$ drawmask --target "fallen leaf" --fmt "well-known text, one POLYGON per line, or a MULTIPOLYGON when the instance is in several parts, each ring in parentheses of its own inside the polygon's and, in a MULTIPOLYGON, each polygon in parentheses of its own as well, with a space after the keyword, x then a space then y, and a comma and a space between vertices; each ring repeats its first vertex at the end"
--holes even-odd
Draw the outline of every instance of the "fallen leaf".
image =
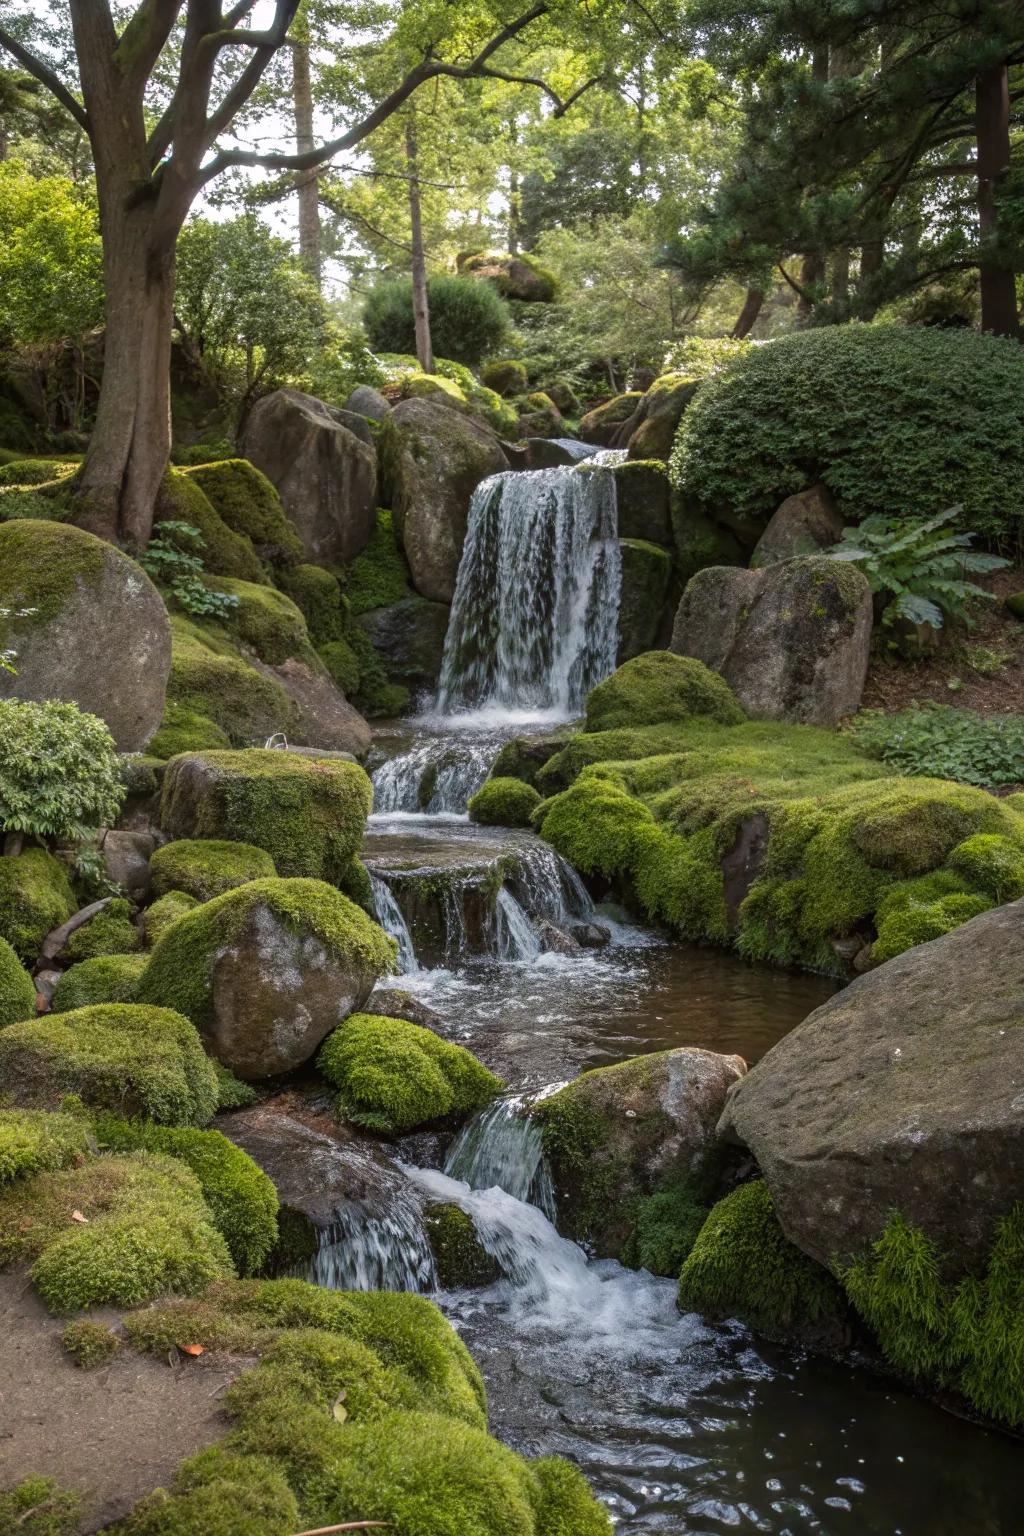
POLYGON ((205 1351, 204 1347, 200 1344, 194 1343, 181 1345, 179 1347, 182 1353, 191 1357, 197 1357, 202 1355, 205 1351))
POLYGON ((71 1214, 71 1218, 72 1220, 81 1224, 89 1224, 89 1219, 80 1211, 76 1209, 71 1214))

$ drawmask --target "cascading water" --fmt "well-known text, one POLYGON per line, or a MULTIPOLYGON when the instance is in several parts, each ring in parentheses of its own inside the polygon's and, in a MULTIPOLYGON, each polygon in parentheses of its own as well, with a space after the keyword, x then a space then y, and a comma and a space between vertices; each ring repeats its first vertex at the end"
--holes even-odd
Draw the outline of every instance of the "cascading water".
POLYGON ((568 719, 579 713, 587 692, 615 668, 622 561, 618 544, 615 481, 606 466, 625 455, 606 452, 582 467, 499 474, 483 482, 473 495, 446 643, 436 709, 445 716, 467 711, 484 711, 498 715, 531 711, 568 719))
POLYGON ((454 1180, 461 1181, 471 1190, 501 1189, 517 1200, 536 1207, 552 1222, 555 1215, 554 1190, 544 1156, 541 1133, 537 1123, 521 1112, 527 1101, 522 1095, 501 1099, 467 1125, 453 1144, 446 1159, 444 1172, 454 1180))
POLYGON ((523 909, 508 889, 502 886, 497 893, 495 909, 495 948, 498 959, 531 962, 540 955, 542 948, 540 937, 523 909))
POLYGON ((419 1203, 404 1189, 393 1196, 386 1211, 374 1214, 354 1206, 340 1210, 331 1226, 322 1236, 319 1248, 312 1261, 309 1278, 328 1289, 347 1290, 429 1291, 435 1288, 436 1276, 433 1255, 426 1237, 419 1203))
POLYGON ((385 761, 372 774, 375 816, 464 816, 469 800, 486 778, 501 744, 492 737, 478 739, 431 735, 408 750, 385 761))
POLYGON ((413 974, 420 970, 411 935, 395 896, 385 881, 371 874, 371 884, 375 917, 377 921, 387 934, 396 940, 398 947, 398 962, 399 972, 404 975, 413 974))

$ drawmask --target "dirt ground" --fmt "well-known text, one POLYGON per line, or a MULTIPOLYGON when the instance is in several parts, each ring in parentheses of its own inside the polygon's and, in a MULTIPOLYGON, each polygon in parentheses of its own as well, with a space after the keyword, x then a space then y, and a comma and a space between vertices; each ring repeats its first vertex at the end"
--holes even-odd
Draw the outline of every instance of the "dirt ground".
MULTIPOLYGON (((206 1356, 193 1360, 175 1355, 174 1363, 139 1355, 126 1346, 107 1364, 89 1371, 76 1367, 61 1345, 64 1320, 54 1318, 44 1309, 21 1266, 0 1275, 0 1488, 13 1486, 29 1475, 45 1475, 81 1495, 87 1510, 82 1532, 94 1532, 126 1513, 145 1493, 168 1483, 180 1461, 222 1436, 228 1424, 219 1403, 224 1390, 251 1361, 206 1356)), ((98 1310, 90 1316, 116 1326, 118 1313, 98 1310)))

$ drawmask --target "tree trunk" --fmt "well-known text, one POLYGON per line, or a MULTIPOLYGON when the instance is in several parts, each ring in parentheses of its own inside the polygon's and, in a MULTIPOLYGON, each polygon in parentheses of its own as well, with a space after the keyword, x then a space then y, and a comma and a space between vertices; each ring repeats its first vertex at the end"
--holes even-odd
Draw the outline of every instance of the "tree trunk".
POLYGON ((405 139, 411 231, 413 309, 417 358, 424 373, 434 373, 434 361, 431 336, 425 252, 423 240, 415 122, 411 112, 406 122, 405 139))
POLYGON ((764 302, 764 294, 762 290, 756 287, 752 287, 747 290, 743 305, 732 330, 731 335, 733 339, 743 339, 748 336, 758 318, 764 302))
MULTIPOLYGON (((319 206, 319 173, 316 169, 300 174, 297 182, 299 250, 301 265, 320 288, 322 273, 320 213, 319 206)), ((300 154, 312 150, 315 146, 310 58, 308 44, 304 41, 294 45, 292 51, 293 87, 293 103, 296 149, 300 154)))
POLYGON ((998 237, 997 186, 1010 164, 1008 71, 1005 65, 983 72, 976 79, 976 112, 979 232, 982 251, 980 270, 982 329, 997 334, 1019 336, 1020 331, 1017 312, 1014 270, 992 249, 998 237))
MULTIPOLYGON (((801 292, 799 296, 796 309, 798 325, 807 325, 818 298, 817 290, 823 285, 826 275, 825 253, 818 248, 804 252, 801 263, 800 280, 801 292)), ((829 50, 826 46, 814 48, 811 60, 812 77, 816 83, 825 84, 829 81, 829 50)), ((806 192, 812 196, 816 189, 807 186, 806 192)))

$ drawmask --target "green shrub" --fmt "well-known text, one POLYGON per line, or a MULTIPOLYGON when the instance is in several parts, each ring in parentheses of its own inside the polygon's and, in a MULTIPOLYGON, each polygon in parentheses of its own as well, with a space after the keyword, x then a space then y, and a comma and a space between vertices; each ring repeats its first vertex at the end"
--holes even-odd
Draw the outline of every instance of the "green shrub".
POLYGON ((63 1330, 62 1341, 65 1350, 81 1369, 92 1369, 109 1361, 120 1350, 121 1342, 117 1334, 107 1325, 87 1320, 81 1320, 70 1324, 63 1330))
POLYGON ((84 840, 100 826, 115 824, 124 794, 114 742, 105 723, 71 703, 52 701, 42 703, 0 700, 0 830, 22 832, 41 839, 84 840))
POLYGON ((97 1136, 102 1146, 116 1152, 143 1151, 171 1156, 187 1164, 196 1177, 213 1220, 226 1241, 236 1270, 243 1276, 258 1273, 277 1241, 278 1198, 272 1181, 247 1154, 218 1131, 153 1125, 135 1120, 128 1122, 109 1114, 99 1114, 95 1121, 97 1136))
POLYGON ((469 801, 468 809, 471 820, 481 824, 514 827, 529 827, 533 812, 541 802, 541 796, 533 787, 516 778, 490 778, 469 801))
POLYGON ((0 936, 0 1028, 12 1023, 33 1018, 36 1011, 36 990, 32 978, 21 964, 15 951, 7 941, 0 936))
POLYGON ((134 953, 142 948, 142 938, 132 918, 131 904, 123 898, 114 898, 95 916, 74 931, 66 942, 64 953, 75 963, 99 956, 126 955, 134 953))
POLYGON ((349 610, 354 617, 374 609, 394 605, 409 596, 410 590, 407 565, 396 541, 391 511, 379 510, 376 527, 367 548, 346 567, 343 579, 344 593, 349 605, 349 610))
MULTIPOLYGON (((438 356, 473 365, 498 348, 508 328, 510 316, 505 305, 491 287, 467 278, 436 276, 427 282, 433 346, 438 356)), ((411 354, 416 350, 411 280, 385 282, 371 292, 363 313, 363 320, 372 348, 377 352, 411 354)))
POLYGON ((232 1273, 227 1245, 214 1227, 194 1175, 182 1164, 170 1158, 136 1154, 95 1158, 74 1169, 43 1173, 8 1186, 0 1196, 0 1264, 21 1258, 32 1262, 32 1277, 44 1302, 54 1312, 67 1313, 103 1304, 135 1306, 167 1292, 196 1293, 216 1279, 232 1273), (69 1223, 69 1211, 79 1211, 85 1221, 69 1223))
POLYGON ((213 721, 234 745, 245 746, 264 741, 279 731, 290 731, 295 715, 294 705, 277 679, 263 675, 241 658, 228 642, 179 617, 172 620, 172 665, 167 691, 168 700, 191 713, 213 721))
POLYGON ((0 1077, 17 1104, 52 1108, 68 1093, 77 1094, 85 1103, 129 1116, 140 1112, 159 1122, 175 1125, 202 1124, 211 1118, 217 1103, 217 1079, 191 1022, 168 1009, 131 1004, 105 1004, 62 1014, 50 1014, 30 1023, 13 1024, 0 1033, 0 1077))
POLYGON ((231 744, 225 731, 211 719, 181 704, 169 700, 166 704, 160 727, 149 743, 147 750, 154 757, 165 760, 182 753, 212 749, 225 749, 231 744))
POLYGON ((203 902, 255 879, 273 878, 276 874, 273 858, 264 850, 245 843, 210 840, 181 840, 166 844, 154 853, 150 864, 154 890, 159 897, 171 891, 184 892, 203 902))
POLYGON ((845 517, 891 516, 895 508, 909 518, 928 517, 956 503, 964 506, 964 524, 986 538, 1017 536, 1024 513, 1024 495, 1016 468, 1024 455, 1024 360, 1014 342, 979 332, 910 327, 845 325, 806 331, 748 349, 704 384, 682 420, 671 462, 673 483, 712 514, 723 508, 757 522, 770 515, 786 496, 820 480, 829 488, 845 517))
POLYGON ((23 961, 34 963, 45 937, 70 917, 77 905, 65 866, 42 848, 30 848, 18 856, 0 857, 0 934, 11 946, 23 961))
POLYGON ((83 1507, 81 1496, 68 1490, 60 1489, 53 1479, 41 1477, 28 1477, 7 1491, 0 1491, 0 1536, 76 1536, 82 1523, 83 1507))
POLYGON ((933 704, 915 705, 893 714, 867 710, 856 716, 848 732, 861 750, 905 774, 947 778, 987 788, 996 788, 1024 782, 1024 719, 1020 714, 990 715, 933 704))
POLYGON ((169 1491, 159 1489, 142 1500, 117 1527, 118 1536, 222 1536, 286 1536, 302 1525, 297 1503, 283 1475, 265 1458, 233 1454, 214 1445, 180 1465, 169 1491))
POLYGON ((337 1112, 355 1123, 393 1135, 436 1120, 463 1119, 485 1107, 501 1089, 502 1083, 464 1048, 445 1041, 431 1031, 408 1022, 374 1015, 353 1014, 325 1040, 318 1057, 318 1067, 338 1091, 337 1112))
POLYGON ((178 918, 195 908, 200 903, 195 898, 182 891, 170 891, 152 904, 143 915, 143 923, 146 940, 151 947, 155 945, 167 927, 178 918))
POLYGON ((60 978, 51 1001, 51 1012, 60 1013, 104 1003, 133 1003, 136 999, 140 980, 148 961, 146 955, 130 953, 100 955, 71 966, 60 978))
POLYGON ((745 717, 731 690, 721 677, 693 658, 677 656, 667 651, 652 651, 629 660, 588 695, 586 707, 586 730, 592 732, 635 726, 649 725, 701 716, 729 725, 741 723, 745 717))
POLYGON ((89 1144, 89 1128, 84 1116, 68 1113, 49 1113, 41 1111, 0 1109, 0 1185, 44 1171, 52 1171, 77 1161, 83 1156, 89 1144))
POLYGON ((249 539, 262 559, 272 566, 291 565, 302 560, 303 546, 297 531, 286 515, 278 493, 267 477, 246 459, 228 458, 190 468, 185 471, 201 488, 228 529, 249 539))
POLYGON ((155 583, 166 589, 178 607, 191 616, 223 618, 238 605, 239 598, 232 593, 214 588, 212 577, 204 577, 203 538, 198 529, 189 523, 175 520, 163 520, 154 525, 153 534, 138 561, 155 583))

